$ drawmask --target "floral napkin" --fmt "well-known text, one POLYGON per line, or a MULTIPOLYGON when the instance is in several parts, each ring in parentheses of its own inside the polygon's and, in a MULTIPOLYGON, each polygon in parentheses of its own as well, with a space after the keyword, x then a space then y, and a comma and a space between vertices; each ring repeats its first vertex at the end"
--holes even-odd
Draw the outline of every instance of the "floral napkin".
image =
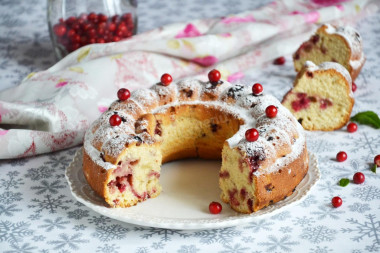
POLYGON ((132 91, 138 88, 147 88, 158 82, 162 73, 170 73, 174 79, 189 77, 204 79, 211 68, 216 68, 222 73, 222 79, 234 82, 244 77, 245 71, 281 56, 293 53, 297 48, 321 23, 330 22, 338 24, 352 23, 357 18, 367 15, 379 5, 378 1, 360 0, 347 1, 341 0, 278 0, 260 8, 229 16, 213 19, 194 20, 190 22, 171 24, 145 33, 139 34, 127 40, 114 43, 88 45, 72 53, 47 70, 29 74, 19 86, 0 92, 0 158, 15 158, 50 152, 74 146, 82 143, 84 133, 89 126, 116 98, 117 89, 125 87, 132 91))

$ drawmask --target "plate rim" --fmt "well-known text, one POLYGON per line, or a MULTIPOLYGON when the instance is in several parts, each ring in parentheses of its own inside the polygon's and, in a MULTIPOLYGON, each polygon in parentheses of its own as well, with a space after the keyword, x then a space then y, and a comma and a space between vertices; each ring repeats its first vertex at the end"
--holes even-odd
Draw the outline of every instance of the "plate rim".
POLYGON ((132 214, 126 215, 125 209, 123 207, 123 216, 120 216, 120 210, 116 208, 112 209, 106 206, 102 206, 94 203, 84 197, 79 188, 75 183, 80 181, 74 179, 75 173, 82 169, 83 160, 82 162, 83 148, 79 148, 76 152, 71 162, 65 171, 65 177, 68 183, 71 193, 76 200, 85 205, 85 206, 98 213, 116 220, 135 225, 168 229, 194 230, 213 229, 236 226, 260 218, 271 216, 291 206, 305 198, 306 196, 316 184, 319 180, 321 176, 316 155, 308 150, 309 160, 309 167, 308 172, 298 186, 293 194, 284 200, 278 202, 251 214, 244 214, 236 213, 236 215, 220 218, 204 219, 206 218, 196 219, 168 218, 151 217, 132 214))

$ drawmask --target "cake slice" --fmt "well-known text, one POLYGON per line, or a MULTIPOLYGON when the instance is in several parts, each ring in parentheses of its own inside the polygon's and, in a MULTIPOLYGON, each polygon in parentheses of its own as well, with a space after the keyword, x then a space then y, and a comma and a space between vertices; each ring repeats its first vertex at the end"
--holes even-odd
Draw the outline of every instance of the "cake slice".
POLYGON ((340 64, 332 62, 325 62, 317 66, 312 61, 307 61, 298 74, 293 87, 285 96, 282 102, 283 105, 290 110, 303 127, 307 130, 316 130, 329 131, 341 128, 348 122, 354 104, 354 100, 351 86, 352 82, 351 78, 347 70, 340 64))
POLYGON ((362 40, 360 34, 353 28, 349 26, 345 26, 335 27, 329 24, 323 24, 309 40, 303 43, 293 55, 295 71, 298 72, 302 69, 306 61, 311 61, 316 64, 320 64, 324 62, 336 62, 344 66, 348 71, 353 82, 359 74, 363 65, 364 65, 365 59, 362 49, 362 40))

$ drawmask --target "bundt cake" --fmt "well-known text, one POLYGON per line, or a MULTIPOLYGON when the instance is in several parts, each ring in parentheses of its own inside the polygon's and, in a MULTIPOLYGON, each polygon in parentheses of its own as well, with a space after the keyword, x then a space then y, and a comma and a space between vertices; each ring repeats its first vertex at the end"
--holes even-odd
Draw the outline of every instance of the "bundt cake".
POLYGON ((186 80, 171 84, 171 78, 163 78, 161 82, 148 89, 134 90, 130 95, 125 88, 119 91, 119 100, 115 101, 92 125, 86 133, 84 143, 83 169, 85 177, 92 189, 105 199, 111 207, 129 207, 147 199, 158 196, 161 190, 159 181, 161 164, 173 160, 192 157, 211 159, 223 159, 219 177, 222 200, 230 204, 233 209, 242 213, 250 213, 290 196, 308 171, 308 156, 304 132, 301 126, 287 109, 273 96, 261 94, 262 86, 258 83, 253 88, 243 85, 232 85, 225 81, 221 81, 215 73, 208 77, 212 81, 186 80))
POLYGON ((350 117, 354 101, 351 85, 352 85, 351 77, 346 69, 338 63, 330 62, 323 63, 318 66, 308 60, 298 74, 294 83, 294 87, 286 94, 282 102, 283 105, 290 110, 303 127, 308 130, 316 130, 329 131, 341 128, 347 123, 350 117))
POLYGON ((353 28, 349 26, 345 26, 335 27, 329 24, 323 24, 309 40, 303 43, 293 55, 295 71, 298 72, 302 69, 306 61, 311 61, 318 65, 324 62, 335 62, 339 63, 345 67, 351 75, 351 79, 354 81, 359 74, 363 65, 364 65, 365 59, 362 49, 362 40, 360 34, 353 28))

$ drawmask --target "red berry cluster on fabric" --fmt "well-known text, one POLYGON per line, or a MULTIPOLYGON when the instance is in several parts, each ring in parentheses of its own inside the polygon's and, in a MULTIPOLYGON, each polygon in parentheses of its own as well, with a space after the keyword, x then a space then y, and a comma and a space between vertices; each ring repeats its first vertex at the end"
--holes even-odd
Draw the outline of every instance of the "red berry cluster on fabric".
POLYGON ((118 14, 111 17, 101 13, 97 14, 92 12, 88 14, 83 14, 77 17, 72 16, 66 19, 60 19, 58 24, 53 25, 53 31, 58 43, 64 46, 68 52, 74 51, 80 47, 90 44, 97 43, 115 42, 125 38, 131 37, 135 28, 133 18, 131 13, 127 13, 120 16, 118 14))

